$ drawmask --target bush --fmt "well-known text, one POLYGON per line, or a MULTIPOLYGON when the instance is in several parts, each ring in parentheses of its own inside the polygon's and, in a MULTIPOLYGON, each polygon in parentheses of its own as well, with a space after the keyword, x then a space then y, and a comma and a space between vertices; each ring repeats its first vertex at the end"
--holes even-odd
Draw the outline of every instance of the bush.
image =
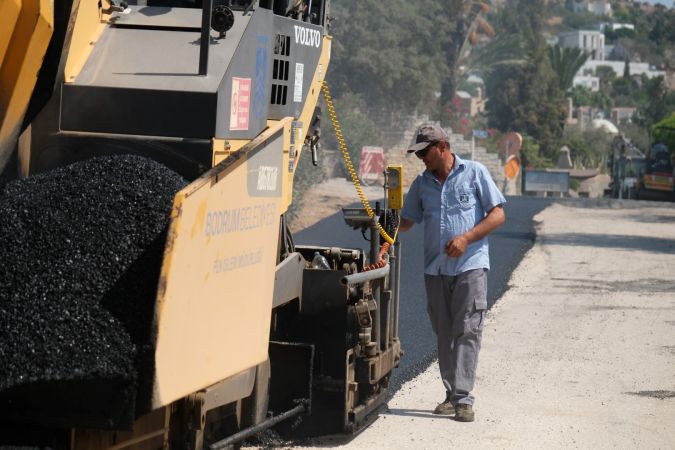
POLYGON ((570 127, 565 128, 561 143, 569 147, 572 161, 578 166, 586 168, 600 168, 603 164, 610 152, 610 135, 600 129, 587 129, 583 130, 576 126, 570 127))
POLYGON ((531 169, 537 169, 550 168, 554 166, 554 162, 545 157, 540 155, 540 146, 534 139, 534 138, 526 134, 521 133, 523 140, 521 151, 521 161, 524 168, 531 169))

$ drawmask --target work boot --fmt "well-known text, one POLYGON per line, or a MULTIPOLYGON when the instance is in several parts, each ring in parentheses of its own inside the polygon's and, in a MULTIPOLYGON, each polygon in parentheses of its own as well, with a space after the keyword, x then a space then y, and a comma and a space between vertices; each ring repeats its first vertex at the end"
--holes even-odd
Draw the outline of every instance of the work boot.
POLYGON ((443 402, 437 405, 438 406, 434 409, 433 414, 440 415, 451 415, 455 412, 455 408, 452 404, 448 398, 445 398, 447 399, 443 402))
POLYGON ((474 422, 475 415, 471 404, 457 404, 454 409, 455 415, 454 420, 462 422, 474 422))

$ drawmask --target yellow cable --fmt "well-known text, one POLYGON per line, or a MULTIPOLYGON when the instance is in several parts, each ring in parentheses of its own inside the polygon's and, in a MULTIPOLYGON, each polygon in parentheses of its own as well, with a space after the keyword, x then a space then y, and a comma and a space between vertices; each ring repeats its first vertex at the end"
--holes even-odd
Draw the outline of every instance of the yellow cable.
MULTIPOLYGON (((328 86, 324 79, 322 86, 322 90, 328 109, 329 115, 335 131, 336 137, 348 171, 350 175, 358 196, 360 199, 368 215, 371 219, 376 217, 367 199, 364 194, 351 160, 342 132, 341 127, 337 118, 328 86)), ((398 232, 398 225, 395 232, 394 238, 390 237, 380 224, 376 222, 376 227, 381 235, 388 243, 393 245, 396 239, 398 232)))

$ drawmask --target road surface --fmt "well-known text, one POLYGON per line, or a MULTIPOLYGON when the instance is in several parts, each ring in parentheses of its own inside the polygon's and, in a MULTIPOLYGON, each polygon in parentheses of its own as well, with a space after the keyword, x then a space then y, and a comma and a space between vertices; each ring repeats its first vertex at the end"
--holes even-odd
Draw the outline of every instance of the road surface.
MULTIPOLYGON (((397 390, 402 383, 412 378, 428 367, 436 356, 436 348, 435 339, 428 320, 423 280, 423 227, 419 225, 401 236, 402 252, 399 335, 405 354, 398 369, 395 369, 392 379, 392 391, 397 390)), ((505 209, 507 219, 505 225, 496 231, 490 238, 490 251, 491 269, 488 281, 488 301, 491 306, 506 291, 511 273, 534 242, 535 233, 532 220, 535 215, 551 203, 550 200, 524 197, 508 197, 505 209)), ((368 249, 370 244, 362 238, 360 231, 352 229, 345 224, 341 213, 336 213, 293 236, 297 244, 308 244, 350 247, 368 249)))
POLYGON ((444 396, 435 360, 429 368, 402 386, 388 403, 389 410, 354 439, 347 442, 324 438, 311 444, 322 448, 361 449, 445 449, 449 448, 502 449, 632 448, 647 449, 675 449, 675 220, 675 205, 633 201, 598 200, 557 201, 535 217, 537 239, 509 280, 510 287, 488 314, 478 366, 476 388, 476 422, 466 424, 429 413, 444 396))

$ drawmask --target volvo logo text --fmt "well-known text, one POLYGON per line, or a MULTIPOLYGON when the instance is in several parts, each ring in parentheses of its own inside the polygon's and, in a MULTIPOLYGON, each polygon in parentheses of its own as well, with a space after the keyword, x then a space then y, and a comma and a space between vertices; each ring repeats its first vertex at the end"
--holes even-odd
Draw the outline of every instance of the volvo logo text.
POLYGON ((319 47, 321 42, 321 35, 319 31, 295 25, 294 24, 295 36, 295 43, 307 46, 319 47))

